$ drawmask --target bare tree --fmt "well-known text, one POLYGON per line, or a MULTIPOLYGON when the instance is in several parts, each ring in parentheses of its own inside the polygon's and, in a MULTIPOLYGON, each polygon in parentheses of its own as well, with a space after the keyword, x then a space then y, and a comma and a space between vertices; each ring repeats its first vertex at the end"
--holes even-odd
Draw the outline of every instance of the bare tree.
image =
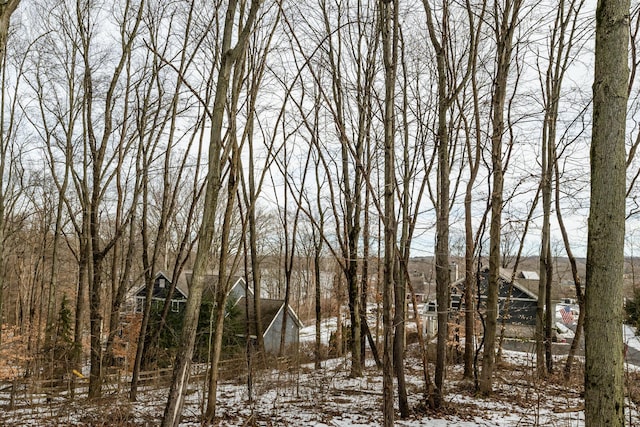
POLYGON ((20 0, 5 0, 0 6, 0 53, 3 58, 6 50, 7 41, 10 23, 11 16, 15 11, 20 3, 20 0))
POLYGON ((337 13, 331 13, 331 4, 322 1, 325 40, 323 44, 328 68, 325 77, 330 79, 330 91, 324 89, 324 82, 320 81, 318 72, 314 72, 327 108, 333 120, 339 145, 339 156, 328 164, 336 163, 336 170, 325 173, 341 177, 339 181, 340 206, 334 205, 332 209, 340 256, 339 263, 342 267, 346 282, 350 316, 351 376, 361 376, 364 360, 361 352, 363 336, 361 311, 367 308, 361 306, 362 291, 358 279, 358 262, 360 255, 363 207, 362 196, 365 184, 365 147, 370 131, 373 118, 370 110, 373 93, 373 78, 376 67, 375 58, 378 47, 376 35, 369 30, 374 19, 371 5, 360 3, 350 9, 346 4, 335 9, 337 13), (350 81, 346 70, 353 70, 354 81, 350 81), (344 24, 352 19, 354 23, 344 24), (352 56, 351 50, 357 54, 352 56))
POLYGON ((542 135, 541 187, 543 206, 542 244, 540 254, 540 280, 538 288, 538 305, 536 315, 536 350, 538 375, 542 377, 552 372, 551 341, 552 336, 551 331, 555 315, 554 309, 551 304, 551 291, 553 279, 553 265, 551 257, 551 232, 550 225, 553 185, 556 163, 556 149, 557 127, 562 87, 564 76, 573 58, 572 49, 577 37, 579 13, 584 2, 578 1, 560 2, 556 12, 555 21, 549 37, 548 62, 544 77, 540 69, 541 91, 543 98, 544 115, 542 135))
POLYGON ((138 227, 142 243, 141 258, 146 297, 143 309, 130 390, 130 399, 136 401, 139 375, 141 369, 148 367, 152 359, 151 350, 156 347, 171 307, 171 300, 185 263, 195 242, 190 233, 195 226, 199 203, 203 188, 200 177, 202 144, 205 131, 205 121, 199 118, 186 129, 186 135, 177 130, 179 123, 185 123, 187 118, 180 114, 183 104, 189 102, 189 93, 183 94, 184 83, 182 79, 193 66, 199 52, 191 47, 190 30, 195 26, 193 13, 188 13, 184 20, 185 32, 180 45, 173 46, 170 39, 163 38, 162 28, 165 21, 173 22, 178 12, 159 3, 149 4, 145 19, 145 25, 150 37, 147 41, 149 76, 138 89, 139 111, 148 112, 137 117, 138 138, 138 173, 142 176, 141 213, 138 227), (171 280, 157 326, 154 330, 149 330, 152 298, 151 292, 157 271, 169 268, 170 263, 167 249, 172 231, 177 241, 172 254, 171 280), (176 212, 180 210, 181 196, 188 200, 181 206, 187 210, 183 221, 176 219, 176 212), (193 184, 186 193, 180 189, 193 177, 193 184), (180 53, 174 62, 167 59, 179 47, 180 53), (155 192, 152 183, 159 182, 159 187, 155 192), (178 76, 170 79, 165 77, 165 73, 178 76), (181 142, 183 146, 181 155, 177 148, 181 142), (189 161, 195 162, 192 168, 186 167, 189 161), (198 154, 193 156, 194 145, 198 154), (155 164, 161 161, 163 166, 159 167, 155 164))
MULTIPOLYGON (((4 199, 4 177, 5 171, 9 169, 6 164, 7 158, 9 138, 3 132, 0 136, 0 176, 0 316, 2 315, 3 301, 3 291, 5 284, 5 275, 3 269, 4 263, 4 244, 5 238, 4 234, 5 224, 6 203, 4 199)), ((5 80, 7 41, 11 16, 19 4, 21 0, 9 0, 0 5, 0 59, 3 85, 2 86, 3 92, 1 110, 4 114, 5 108, 4 84, 5 80)), ((5 127, 3 118, 2 129, 12 129, 12 126, 5 127)), ((14 118, 15 114, 10 114, 9 117, 14 118)))
POLYGON ((493 372, 495 360, 495 343, 497 326, 499 278, 500 272, 500 242, 504 179, 503 174, 503 160, 502 143, 504 128, 504 117, 505 101, 508 88, 507 83, 513 47, 513 38, 522 4, 522 0, 507 0, 499 8, 496 2, 493 11, 497 62, 492 91, 492 119, 491 142, 492 173, 491 208, 489 262, 489 272, 486 308, 485 346, 483 356, 483 367, 479 383, 480 391, 486 394, 491 393, 493 372))
POLYGON ((36 4, 37 12, 47 16, 48 28, 34 40, 40 46, 35 61, 37 66, 29 84, 37 98, 39 120, 37 126, 48 154, 49 169, 72 222, 78 241, 70 245, 78 260, 78 283, 75 340, 77 348, 75 365, 79 368, 85 312, 85 298, 89 293, 91 328, 91 355, 90 396, 99 396, 101 391, 102 357, 102 318, 105 311, 102 305, 109 260, 108 256, 118 243, 131 217, 131 199, 123 194, 131 183, 131 163, 128 153, 132 146, 129 104, 134 78, 130 71, 144 4, 124 2, 113 5, 118 17, 113 23, 119 45, 108 57, 96 41, 104 30, 100 5, 79 2, 72 6, 63 3, 45 7, 36 4), (111 194, 117 202, 109 206, 104 202, 111 194))
MULTIPOLYGON (((242 190, 248 225, 248 242, 251 270, 251 279, 253 286, 254 327, 256 331, 262 331, 261 300, 262 289, 261 282, 261 271, 260 259, 262 255, 259 251, 258 243, 260 236, 257 227, 256 211, 259 197, 270 166, 275 159, 275 139, 278 133, 274 131, 270 138, 264 129, 261 136, 264 141, 264 153, 260 153, 260 148, 257 143, 258 137, 255 133, 255 124, 260 129, 266 128, 261 122, 257 113, 258 98, 268 66, 268 53, 272 46, 281 17, 282 11, 279 4, 275 6, 274 16, 267 26, 266 34, 257 34, 252 38, 248 53, 248 77, 246 81, 246 90, 248 97, 245 130, 248 161, 244 166, 247 170, 241 171, 242 179, 242 190), (262 154, 264 158, 264 164, 260 165, 257 159, 262 154)), ((258 351, 264 353, 264 336, 258 332, 257 337, 258 351)), ((285 108, 282 107, 278 118, 273 126, 277 128, 285 108)))
MULTIPOLYGON (((175 362, 172 382, 162 423, 163 427, 178 426, 189 379, 189 373, 195 340, 197 323, 204 286, 204 280, 213 239, 218 201, 221 183, 221 164, 232 147, 223 145, 222 134, 223 121, 225 114, 225 102, 230 86, 232 71, 244 57, 248 39, 252 31, 261 2, 260 0, 252 0, 248 11, 235 0, 228 2, 224 23, 223 35, 220 46, 220 62, 215 89, 215 95, 212 107, 206 106, 211 125, 208 160, 208 170, 202 222, 198 233, 199 241, 194 263, 192 282, 185 310, 183 331, 181 335, 180 346, 175 362), (238 32, 234 36, 234 29, 238 32), (235 22, 240 18, 240 23, 235 22)), ((207 416, 213 415, 208 407, 207 416)), ((223 310, 224 306, 217 309, 223 310)))
POLYGON ((436 360, 435 385, 436 397, 434 401, 437 407, 441 406, 443 392, 446 345, 448 341, 448 328, 450 299, 449 242, 449 220, 451 199, 450 172, 450 153, 455 151, 452 147, 456 142, 449 139, 449 123, 448 115, 458 96, 465 87, 473 69, 477 46, 477 41, 483 18, 483 9, 476 29, 474 12, 467 1, 467 13, 470 48, 464 57, 458 58, 454 57, 452 38, 451 5, 448 1, 444 1, 441 7, 441 15, 436 28, 436 17, 428 0, 423 0, 427 21, 427 27, 432 45, 436 55, 438 98, 438 112, 436 141, 438 158, 436 242, 435 258, 438 313, 438 340, 436 360), (458 62, 466 62, 466 71, 458 77, 455 72, 459 67, 458 62))
POLYGON ((388 427, 393 426, 394 422, 393 402, 392 353, 393 326, 392 321, 392 300, 396 255, 396 226, 394 202, 395 184, 395 169, 394 164, 395 150, 394 146, 395 132, 395 119, 394 106, 398 52, 399 29, 398 16, 398 1, 387 1, 381 0, 379 4, 380 16, 380 28, 382 40, 382 54, 384 66, 384 82, 385 86, 383 119, 384 127, 384 248, 383 309, 384 348, 383 355, 383 426, 388 427))
POLYGON ((628 86, 629 2, 625 0, 604 0, 599 2, 596 14, 596 44, 593 95, 593 118, 591 152, 591 190, 587 255, 585 341, 585 422, 587 426, 613 425, 624 426, 624 392, 622 326, 623 316, 622 293, 624 258, 626 170, 625 137, 628 86))

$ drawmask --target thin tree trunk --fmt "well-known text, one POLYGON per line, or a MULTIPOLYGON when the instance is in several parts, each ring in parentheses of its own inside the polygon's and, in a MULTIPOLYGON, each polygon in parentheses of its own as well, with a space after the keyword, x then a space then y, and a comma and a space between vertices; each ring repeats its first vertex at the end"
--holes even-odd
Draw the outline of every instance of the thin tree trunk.
POLYGON ((384 335, 383 378, 383 426, 388 427, 394 426, 392 342, 393 326, 392 305, 396 256, 396 229, 394 199, 395 195, 394 138, 395 123, 394 116, 394 106, 396 75, 396 63, 398 56, 398 0, 387 1, 381 0, 379 4, 381 16, 380 20, 385 78, 384 112, 383 116, 384 128, 384 253, 383 298, 383 327, 384 335))
POLYGON ((232 49, 231 45, 235 23, 237 0, 231 0, 228 5, 224 25, 224 34, 221 47, 221 60, 212 111, 208 170, 203 217, 198 235, 199 239, 198 249, 195 256, 191 287, 185 310, 184 323, 179 349, 175 359, 172 381, 162 422, 162 427, 178 427, 189 380, 189 373, 197 329, 197 325, 204 284, 204 275, 206 270, 214 233, 218 199, 221 182, 221 162, 224 158, 222 151, 222 130, 225 113, 225 103, 229 86, 231 69, 238 58, 244 54, 248 37, 253 29, 253 25, 262 0, 252 0, 250 9, 244 25, 239 28, 236 45, 232 49))
POLYGON ((500 255, 501 223, 504 177, 503 178, 502 141, 504 129, 504 112, 507 89, 507 80, 511 63, 512 41, 517 22, 522 0, 508 0, 503 8, 500 16, 496 16, 497 61, 493 89, 492 109, 493 113, 491 141, 492 174, 493 182, 491 194, 491 210, 489 256, 489 273, 487 293, 484 346, 482 369, 479 384, 480 392, 484 394, 490 394, 492 390, 493 373, 495 361, 495 351, 498 309, 498 296, 501 259, 500 255))
POLYGON ((579 309, 579 313, 573 340, 572 340, 564 369, 564 375, 565 379, 569 379, 574 359, 582 337, 585 315, 585 306, 584 295, 582 287, 582 282, 578 273, 577 262, 570 245, 569 236, 561 213, 560 202, 560 187, 559 183, 560 175, 557 165, 557 157, 555 158, 556 164, 555 172, 556 186, 555 188, 556 196, 555 202, 556 206, 556 215, 561 232, 565 248, 571 267, 572 277, 574 284, 579 309))
POLYGON ((322 239, 315 237, 315 230, 314 233, 314 256, 313 260, 314 272, 315 298, 315 344, 314 365, 315 369, 321 369, 321 350, 322 346, 321 335, 321 325, 322 317, 321 302, 320 263, 322 247, 322 239))
POLYGON ((405 311, 406 305, 406 277, 398 264, 400 263, 396 259, 394 267, 394 306, 395 310, 394 319, 395 328, 393 346, 393 358, 394 368, 398 385, 398 402, 401 418, 405 418, 409 416, 409 408, 406 382, 404 373, 405 329, 405 323, 406 315, 405 311))
POLYGON ((547 290, 550 286, 551 260, 550 240, 551 236, 550 225, 550 217, 551 195, 552 188, 551 184, 552 168, 549 162, 549 144, 555 143, 548 140, 546 132, 542 140, 542 177, 541 188, 543 203, 543 213, 542 240, 539 258, 539 273, 538 296, 536 310, 536 327, 535 331, 536 353, 536 367, 538 377, 545 378, 548 371, 545 361, 545 353, 547 345, 547 334, 545 308, 547 295, 546 294, 547 290))

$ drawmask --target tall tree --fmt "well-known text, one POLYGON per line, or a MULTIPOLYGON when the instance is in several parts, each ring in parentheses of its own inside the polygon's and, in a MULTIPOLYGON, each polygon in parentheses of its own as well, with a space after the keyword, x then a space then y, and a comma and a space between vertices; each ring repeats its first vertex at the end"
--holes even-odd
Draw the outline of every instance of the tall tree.
POLYGON ((436 56, 438 101, 438 113, 436 139, 438 166, 436 206, 436 245, 435 254, 437 299, 438 307, 438 334, 435 376, 435 405, 440 406, 442 400, 446 354, 446 347, 448 339, 449 306, 450 302, 449 221, 451 198, 451 184, 450 171, 451 153, 456 151, 452 148, 456 141, 449 141, 450 125, 448 115, 458 96, 465 87, 473 69, 478 39, 475 33, 480 31, 483 16, 477 21, 479 26, 475 29, 474 11, 467 2, 467 13, 469 37, 468 42, 470 47, 465 57, 456 58, 453 51, 456 26, 452 26, 452 5, 446 0, 442 1, 440 18, 438 22, 429 0, 423 0, 429 37, 436 56), (465 73, 456 73, 457 68, 461 68, 458 62, 466 62, 465 73))
POLYGON ((383 371, 383 426, 389 427, 394 425, 392 346, 393 334, 392 302, 394 287, 394 279, 396 259, 396 225, 394 201, 395 193, 395 168, 394 164, 395 150, 395 120, 394 107, 398 53, 399 28, 398 15, 398 0, 389 1, 381 0, 379 4, 383 62, 384 66, 384 102, 383 113, 384 135, 384 231, 383 304, 383 328, 384 332, 383 371))
POLYGON ((223 122, 225 115, 225 105, 231 81, 231 72, 244 57, 248 39, 253 29, 261 0, 252 0, 248 11, 236 0, 231 0, 227 6, 223 27, 223 35, 220 46, 220 61, 215 88, 215 94, 212 106, 206 106, 211 123, 208 162, 208 168, 203 217, 198 234, 199 240, 193 268, 192 281, 185 310, 183 331, 181 335, 180 346, 174 365, 173 377, 162 422, 162 427, 178 427, 189 380, 189 374, 195 341, 197 325, 204 286, 204 281, 213 241, 218 201, 221 185, 221 167, 232 147, 223 146, 223 122))
POLYGON ((338 8, 323 0, 324 40, 328 68, 325 76, 329 78, 330 90, 325 89, 326 82, 320 81, 318 72, 314 74, 334 123, 337 139, 340 145, 338 158, 330 162, 340 166, 326 172, 338 177, 340 199, 334 201, 333 214, 340 255, 339 263, 344 273, 347 287, 350 321, 351 377, 361 376, 364 360, 361 353, 363 334, 361 311, 366 309, 361 306, 362 295, 358 274, 358 261, 361 256, 361 240, 363 208, 362 198, 365 182, 365 171, 367 160, 364 156, 374 117, 370 110, 372 104, 374 75, 376 68, 375 56, 378 50, 378 41, 375 33, 371 31, 375 18, 372 5, 365 2, 357 2, 353 5, 337 2, 338 8))
POLYGON ((628 0, 600 0, 597 5, 594 83, 593 88, 593 117, 591 147, 591 184, 586 276, 585 363, 585 425, 590 426, 624 426, 624 413, 623 341, 622 336, 623 308, 622 288, 623 284, 626 172, 625 136, 629 70, 628 61, 630 4, 628 0))
MULTIPOLYGON (((7 159, 8 147, 7 143, 10 139, 2 131, 0 144, 0 317, 2 316, 3 300, 3 290, 5 285, 4 268, 4 247, 5 235, 4 237, 6 203, 4 199, 4 180, 5 173, 8 169, 7 164, 7 159)), ((8 0, 0 4, 0 64, 2 75, 2 87, 4 95, 4 81, 6 60, 7 42, 11 17, 21 0, 8 0)), ((5 104, 5 98, 3 94, 1 105, 4 118, 5 104)), ((3 118, 2 130, 6 129, 3 118)), ((14 113, 9 116, 14 118, 14 113)))
POLYGON ((109 27, 109 31, 116 30, 114 38, 119 44, 107 48, 98 41, 105 30, 102 4, 81 1, 72 4, 63 2, 52 5, 35 5, 36 12, 46 17, 47 24, 34 43, 39 43, 39 55, 34 59, 39 66, 34 71, 30 86, 38 98, 39 119, 38 132, 42 137, 54 183, 63 199, 78 240, 69 244, 78 260, 78 290, 77 295, 75 341, 77 348, 75 365, 79 367, 85 319, 85 300, 88 293, 91 331, 91 349, 90 396, 98 396, 101 392, 103 314, 103 298, 108 295, 107 288, 109 255, 119 241, 131 217, 131 199, 123 194, 133 184, 132 169, 135 162, 130 156, 132 144, 129 103, 135 79, 131 71, 144 2, 118 2, 113 6, 116 18, 109 27), (112 205, 105 202, 112 194, 117 201, 112 205))
POLYGON ((504 173, 503 166, 503 143, 505 102, 508 89, 508 79, 513 47, 513 37, 519 21, 519 15, 523 0, 505 0, 503 4, 495 3, 493 9, 494 24, 493 28, 496 44, 496 68, 493 82, 492 95, 491 163, 492 167, 491 210, 489 260, 489 272, 487 292, 483 363, 479 386, 481 392, 487 394, 492 392, 493 371, 495 362, 495 347, 498 311, 498 292, 501 261, 500 250, 503 201, 504 173))
POLYGON ((11 17, 19 5, 21 0, 5 0, 0 3, 0 56, 4 57, 6 50, 8 36, 11 17))
MULTIPOLYGON (((538 290, 538 304, 536 314, 536 351, 538 376, 543 377, 552 371, 551 342, 552 321, 555 316, 554 307, 551 306, 551 292, 553 277, 553 264, 551 256, 551 213, 553 185, 557 162, 557 134, 559 111, 561 99, 561 91, 565 73, 574 58, 572 50, 578 38, 578 17, 584 1, 573 0, 559 2, 554 21, 548 40, 548 60, 546 71, 539 70, 544 112, 542 135, 541 189, 543 205, 543 217, 542 240, 539 265, 540 279, 538 290)), ((561 216, 558 221, 562 224, 561 216)))
POLYGON ((185 135, 179 131, 178 123, 187 123, 186 118, 181 112, 181 104, 189 101, 183 90, 183 77, 194 64, 194 59, 200 52, 191 46, 193 39, 199 40, 202 35, 190 34, 194 24, 193 9, 186 14, 182 38, 177 46, 173 46, 173 39, 164 36, 163 29, 172 30, 177 24, 174 20, 180 13, 176 10, 159 2, 149 4, 145 22, 148 33, 149 76, 138 88, 138 111, 150 110, 151 114, 140 114, 136 121, 139 148, 138 173, 143 177, 141 195, 142 214, 136 227, 141 237, 142 247, 139 253, 142 264, 146 298, 143 309, 130 389, 130 399, 135 402, 140 371, 148 367, 152 360, 152 349, 156 348, 171 307, 171 299, 184 265, 195 242, 190 231, 196 226, 197 211, 203 186, 200 177, 205 121, 199 119, 185 131, 189 136, 184 144, 185 135), (160 268, 171 272, 172 279, 167 291, 167 298, 162 309, 159 320, 154 330, 150 330, 151 294, 155 277, 160 268), (171 255, 173 259, 173 268, 169 270, 168 248, 172 231, 177 241, 171 255), (185 209, 184 220, 179 224, 175 217, 181 208, 185 209), (192 187, 183 185, 190 178, 194 178, 192 187), (181 157, 177 152, 178 142, 184 151, 181 157), (198 155, 192 157, 191 152, 197 144, 198 155), (173 50, 180 51, 179 55, 173 57, 173 50), (191 169, 186 166, 191 162, 195 165, 191 169), (187 199, 181 207, 181 197, 187 199), (166 72, 173 78, 163 77, 166 72))
MULTIPOLYGON (((87 236, 86 229, 88 222, 86 209, 79 216, 75 211, 76 207, 68 190, 74 189, 78 200, 84 193, 84 187, 78 176, 79 171, 84 170, 75 158, 80 148, 77 133, 80 125, 83 100, 80 91, 81 66, 80 51, 80 39, 77 31, 75 31, 73 11, 64 5, 51 9, 37 8, 37 16, 50 16, 53 9, 55 19, 43 20, 45 33, 34 42, 40 54, 32 58, 32 75, 28 80, 29 87, 37 101, 37 113, 32 110, 26 116, 43 144, 50 177, 55 186, 59 196, 58 215, 61 219, 65 210, 77 237, 76 241, 67 237, 67 243, 77 263, 77 267, 73 364, 76 369, 81 369, 82 345, 86 313, 87 236), (55 31, 56 27, 66 29, 66 37, 55 31)), ((58 253, 58 239, 54 236, 54 256, 58 253)))
POLYGON ((124 224, 130 220, 129 216, 124 216, 115 233, 105 243, 101 230, 100 212, 105 196, 105 187, 113 175, 123 164, 113 164, 118 160, 117 156, 108 157, 108 150, 114 137, 115 120, 114 115, 116 103, 119 99, 117 89, 123 77, 129 87, 131 83, 127 76, 123 76, 126 65, 130 63, 133 47, 136 40, 144 6, 143 0, 141 4, 134 5, 128 2, 123 5, 123 18, 119 25, 120 37, 120 54, 108 79, 108 84, 104 99, 102 120, 98 120, 98 115, 94 103, 100 99, 93 94, 97 86, 92 50, 95 35, 93 28, 99 18, 89 3, 79 4, 77 11, 77 24, 81 41, 81 55, 84 67, 83 71, 82 86, 85 96, 82 115, 84 129, 88 176, 83 177, 88 185, 88 197, 82 207, 88 211, 88 223, 89 290, 90 331, 91 341, 91 363, 89 393, 89 397, 100 397, 102 387, 102 323, 103 315, 102 298, 104 282, 104 259, 114 247, 124 230, 124 224))

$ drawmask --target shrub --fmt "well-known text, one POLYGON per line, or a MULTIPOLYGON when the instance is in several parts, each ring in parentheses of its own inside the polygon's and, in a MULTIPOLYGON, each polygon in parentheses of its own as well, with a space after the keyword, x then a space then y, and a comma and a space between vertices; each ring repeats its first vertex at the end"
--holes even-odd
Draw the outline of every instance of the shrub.
POLYGON ((638 330, 640 330, 640 289, 635 287, 634 293, 632 298, 626 300, 625 304, 626 322, 634 327, 638 330))

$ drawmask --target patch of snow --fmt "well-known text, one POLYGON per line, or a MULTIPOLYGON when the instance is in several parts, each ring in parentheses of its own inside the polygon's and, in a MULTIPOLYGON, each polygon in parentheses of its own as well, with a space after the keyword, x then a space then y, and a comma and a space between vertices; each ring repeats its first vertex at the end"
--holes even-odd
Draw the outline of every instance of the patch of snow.
POLYGON ((640 351, 640 339, 637 335, 636 328, 629 325, 623 325, 623 339, 625 344, 629 347, 640 351))

